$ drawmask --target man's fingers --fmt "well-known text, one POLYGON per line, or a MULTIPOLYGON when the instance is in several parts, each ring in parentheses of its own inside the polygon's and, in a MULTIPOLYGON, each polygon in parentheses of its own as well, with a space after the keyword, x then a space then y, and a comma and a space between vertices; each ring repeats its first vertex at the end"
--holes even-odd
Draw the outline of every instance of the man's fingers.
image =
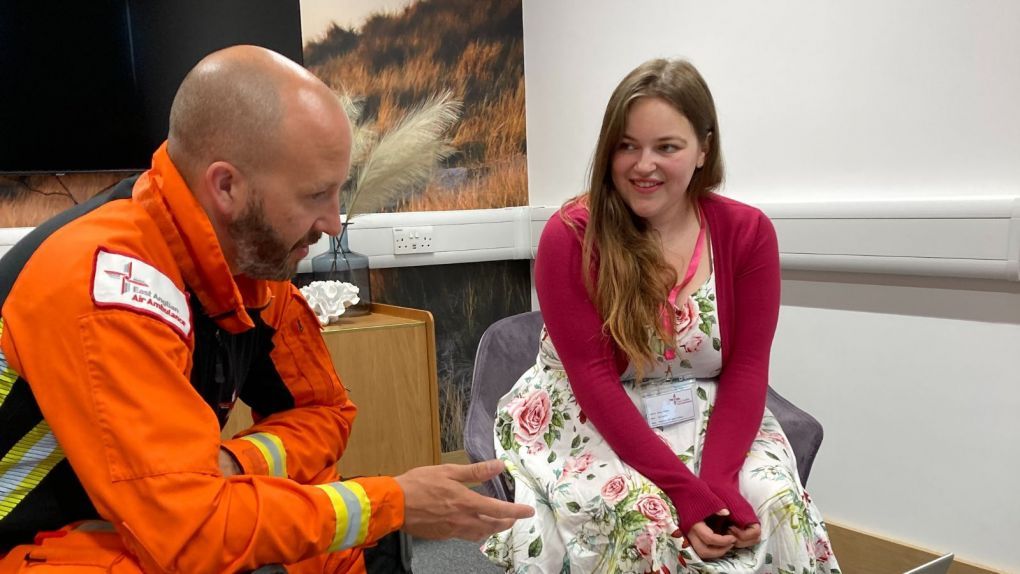
POLYGON ((484 496, 466 487, 463 482, 480 482, 496 475, 504 470, 504 464, 496 459, 470 465, 444 465, 415 468, 395 478, 405 493, 405 531, 415 536, 432 539, 438 539, 455 537, 470 540, 476 540, 498 531, 506 530, 518 519, 532 516, 535 512, 532 507, 498 500, 484 496))
POLYGON ((530 517, 534 514, 534 508, 525 505, 507 502, 481 495, 472 491, 471 505, 473 509, 477 514, 496 519, 511 519, 513 520, 530 517))
POLYGON ((485 482, 498 475, 505 469, 504 463, 499 460, 493 459, 468 465, 444 465, 449 477, 460 482, 485 482))
POLYGON ((450 535, 466 540, 477 541, 495 533, 509 529, 516 522, 517 518, 500 518, 479 514, 474 515, 462 515, 456 522, 450 524, 451 528, 450 535))
POLYGON ((452 537, 472 541, 479 541, 493 534, 510 528, 514 522, 513 520, 499 520, 491 518, 479 517, 464 518, 455 524, 451 524, 450 530, 435 537, 437 538, 444 539, 452 537))
POLYGON ((484 526, 484 531, 479 538, 480 538, 509 529, 516 522, 516 518, 496 518, 479 514, 478 519, 484 526))

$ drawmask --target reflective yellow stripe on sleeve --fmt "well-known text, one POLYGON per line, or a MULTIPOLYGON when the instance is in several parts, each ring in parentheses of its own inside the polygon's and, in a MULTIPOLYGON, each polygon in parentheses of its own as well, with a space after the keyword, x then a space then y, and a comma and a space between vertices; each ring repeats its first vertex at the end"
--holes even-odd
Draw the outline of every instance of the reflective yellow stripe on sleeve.
POLYGON ((336 527, 333 541, 327 551, 332 552, 360 545, 364 543, 367 537, 371 512, 371 503, 363 487, 358 483, 352 481, 336 482, 324 485, 316 485, 328 495, 334 508, 336 519, 336 527))
POLYGON ((270 433, 261 432, 248 435, 240 438, 253 444, 259 451, 265 459, 269 468, 270 476, 287 478, 286 451, 282 442, 277 436, 270 433))
POLYGON ((46 421, 41 421, 16 443, 0 460, 0 520, 6 517, 50 472, 57 464, 65 458, 63 452, 52 433, 46 421))

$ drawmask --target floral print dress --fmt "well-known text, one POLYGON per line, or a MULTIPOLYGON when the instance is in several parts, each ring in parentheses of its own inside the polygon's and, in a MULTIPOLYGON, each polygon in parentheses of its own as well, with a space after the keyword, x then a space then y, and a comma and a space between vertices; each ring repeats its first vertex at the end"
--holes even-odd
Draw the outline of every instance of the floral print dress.
MULTIPOLYGON (((799 482, 794 453, 776 419, 767 410, 739 478, 741 493, 755 509, 761 523, 761 542, 750 548, 734 549, 719 559, 702 561, 679 533, 676 511, 665 493, 619 459, 579 408, 551 341, 543 328, 538 361, 499 402, 494 430, 497 457, 506 462, 515 484, 515 502, 535 507, 536 514, 485 540, 482 550, 492 561, 515 573, 682 573, 840 573, 820 514, 799 482)), ((722 365, 713 273, 701 288, 675 308, 677 343, 675 354, 659 344, 656 371, 645 375, 651 379, 668 374, 696 377, 693 396, 695 419, 652 429, 694 473, 698 472, 703 443, 722 365)), ((630 368, 622 377, 622 384, 640 410, 642 402, 630 368)))

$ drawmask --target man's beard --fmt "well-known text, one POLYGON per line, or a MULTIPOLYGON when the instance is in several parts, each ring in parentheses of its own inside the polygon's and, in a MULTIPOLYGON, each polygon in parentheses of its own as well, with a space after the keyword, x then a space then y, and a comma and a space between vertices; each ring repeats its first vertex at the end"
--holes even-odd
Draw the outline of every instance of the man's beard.
POLYGON ((319 240, 321 233, 312 231, 298 244, 288 246, 275 230, 266 221, 263 205, 261 198, 253 198, 247 205, 240 217, 229 224, 229 231, 236 246, 237 258, 236 268, 238 273, 256 279, 282 281, 289 280, 295 275, 299 260, 290 261, 291 252, 298 246, 313 244, 319 240))

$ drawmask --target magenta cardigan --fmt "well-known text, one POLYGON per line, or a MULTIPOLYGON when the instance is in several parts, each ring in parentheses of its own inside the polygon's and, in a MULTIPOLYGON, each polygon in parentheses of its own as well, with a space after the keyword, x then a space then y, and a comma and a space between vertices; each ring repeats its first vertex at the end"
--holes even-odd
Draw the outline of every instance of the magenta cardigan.
POLYGON ((780 270, 776 234, 770 221, 759 209, 712 193, 700 201, 711 238, 723 363, 698 476, 694 475, 653 432, 626 394, 619 380, 627 365, 626 357, 602 330, 602 320, 586 290, 583 279, 581 238, 588 221, 588 209, 573 204, 560 210, 578 224, 575 231, 557 214, 550 219, 542 234, 535 263, 536 289, 547 329, 566 372, 580 408, 621 459, 661 488, 676 506, 682 531, 724 508, 730 509, 732 521, 743 527, 759 521, 752 508, 739 493, 738 475, 763 418, 767 390, 769 357, 780 304, 780 270))

